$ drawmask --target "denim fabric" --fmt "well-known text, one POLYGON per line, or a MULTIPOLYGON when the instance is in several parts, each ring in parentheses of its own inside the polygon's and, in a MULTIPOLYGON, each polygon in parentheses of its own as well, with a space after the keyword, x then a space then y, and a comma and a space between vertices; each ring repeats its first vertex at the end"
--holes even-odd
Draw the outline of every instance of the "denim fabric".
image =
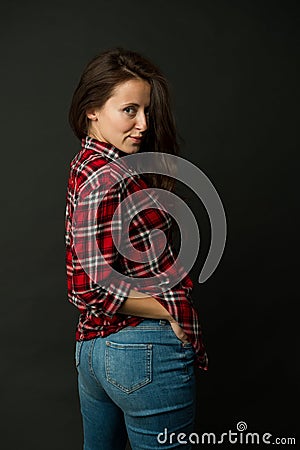
POLYGON ((194 430, 196 394, 195 385, 194 361, 195 353, 191 343, 184 343, 178 339, 168 321, 157 319, 146 319, 136 326, 128 326, 117 332, 105 337, 76 342, 75 360, 78 373, 78 386, 84 437, 84 450, 124 450, 128 436, 132 450, 156 449, 191 449, 188 437, 194 430))

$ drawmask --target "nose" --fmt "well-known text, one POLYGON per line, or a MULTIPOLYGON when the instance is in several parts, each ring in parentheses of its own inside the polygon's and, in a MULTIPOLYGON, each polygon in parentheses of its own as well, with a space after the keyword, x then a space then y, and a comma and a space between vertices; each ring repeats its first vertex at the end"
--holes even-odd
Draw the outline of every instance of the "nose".
POLYGON ((142 132, 146 131, 148 127, 148 123, 147 118, 144 112, 141 111, 136 117, 136 126, 135 124, 136 129, 142 132))

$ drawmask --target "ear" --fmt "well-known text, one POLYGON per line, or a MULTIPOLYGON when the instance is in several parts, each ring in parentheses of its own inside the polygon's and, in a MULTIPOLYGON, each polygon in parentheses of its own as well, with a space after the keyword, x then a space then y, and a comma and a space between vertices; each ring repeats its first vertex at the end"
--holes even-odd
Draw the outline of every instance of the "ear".
POLYGON ((93 121, 97 120, 97 114, 95 109, 90 109, 92 110, 87 110, 86 112, 86 116, 91 120, 95 120, 93 121))

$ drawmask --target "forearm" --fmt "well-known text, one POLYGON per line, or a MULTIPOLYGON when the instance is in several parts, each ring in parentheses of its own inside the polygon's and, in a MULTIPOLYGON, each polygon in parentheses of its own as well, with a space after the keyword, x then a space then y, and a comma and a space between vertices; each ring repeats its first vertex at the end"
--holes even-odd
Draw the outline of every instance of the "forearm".
POLYGON ((131 289, 128 297, 122 305, 118 310, 118 313, 137 316, 147 318, 171 320, 173 319, 169 312, 154 298, 150 296, 145 296, 145 294, 139 292, 131 289))

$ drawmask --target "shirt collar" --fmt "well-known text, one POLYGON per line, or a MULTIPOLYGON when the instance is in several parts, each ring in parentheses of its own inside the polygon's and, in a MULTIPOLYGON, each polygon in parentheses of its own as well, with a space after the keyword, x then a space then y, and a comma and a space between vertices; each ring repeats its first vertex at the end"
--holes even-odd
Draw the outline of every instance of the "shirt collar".
POLYGON ((123 156, 125 156, 129 154, 113 146, 112 144, 103 142, 100 141, 87 135, 82 139, 82 148, 84 149, 88 149, 93 150, 100 153, 107 159, 111 161, 115 160, 123 156))

